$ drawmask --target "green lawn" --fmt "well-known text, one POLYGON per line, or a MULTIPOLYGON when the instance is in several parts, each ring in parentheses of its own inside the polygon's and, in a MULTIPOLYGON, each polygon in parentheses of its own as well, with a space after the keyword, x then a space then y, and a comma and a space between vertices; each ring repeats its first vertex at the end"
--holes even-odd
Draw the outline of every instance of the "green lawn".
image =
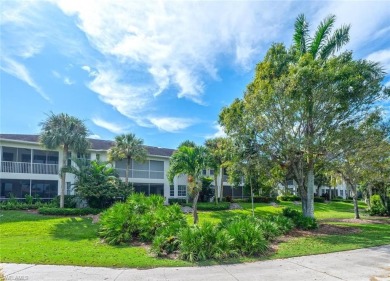
MULTIPOLYGON (((98 224, 93 224, 91 218, 71 218, 43 216, 22 211, 0 211, 0 262, 77 265, 144 268, 164 266, 190 266, 194 264, 178 260, 162 259, 152 257, 143 246, 110 246, 103 243, 97 237, 98 224)), ((282 258, 303 255, 325 253, 373 246, 386 244, 390 244, 390 219, 385 219, 383 224, 352 224, 333 222, 338 225, 349 226, 360 228, 361 232, 345 235, 321 235, 305 237, 296 237, 279 244, 277 252, 261 259, 282 258)), ((327 204, 316 203, 316 217, 325 222, 331 218, 336 219, 353 218, 353 207, 351 203, 336 202, 327 204)), ((207 221, 217 222, 225 217, 239 214, 244 215, 251 215, 251 204, 243 204, 244 210, 205 212, 200 212, 200 222, 207 221)), ((299 209, 301 207, 292 203, 280 203, 280 207, 274 207, 267 204, 256 204, 255 214, 259 216, 269 215, 281 212, 283 205, 299 209)), ((238 262, 254 260, 245 258, 226 262, 238 262)), ((188 215, 188 221, 192 221, 191 215, 188 215)), ((215 264, 215 262, 209 262, 201 264, 215 264)), ((364 204, 359 206, 364 209, 364 204)))

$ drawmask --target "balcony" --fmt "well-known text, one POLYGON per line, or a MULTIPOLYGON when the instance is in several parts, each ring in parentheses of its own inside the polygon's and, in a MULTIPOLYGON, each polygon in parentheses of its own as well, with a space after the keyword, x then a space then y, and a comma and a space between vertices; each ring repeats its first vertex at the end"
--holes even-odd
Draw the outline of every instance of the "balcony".
POLYGON ((1 164, 1 172, 4 173, 9 173, 40 174, 51 174, 53 175, 58 174, 58 164, 44 164, 40 163, 20 162, 6 161, 2 161, 1 164))
MULTIPOLYGON (((141 170, 129 169, 129 178, 133 178, 150 179, 164 179, 164 173, 165 172, 161 171, 141 170)), ((118 168, 116 169, 119 174, 119 176, 124 178, 126 174, 126 169, 120 169, 118 168)))

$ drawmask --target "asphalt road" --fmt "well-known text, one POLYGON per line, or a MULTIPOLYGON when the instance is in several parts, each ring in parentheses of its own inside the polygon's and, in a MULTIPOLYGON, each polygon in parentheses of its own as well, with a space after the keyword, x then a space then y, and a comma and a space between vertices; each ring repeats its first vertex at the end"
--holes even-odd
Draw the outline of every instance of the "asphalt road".
POLYGON ((72 280, 105 281, 109 280, 122 281, 132 280, 136 281, 173 280, 177 281, 182 280, 232 281, 265 280, 275 281, 285 280, 292 281, 315 280, 328 281, 339 280, 358 281, 362 280, 373 281, 390 281, 390 245, 335 253, 258 262, 230 265, 223 265, 200 267, 159 268, 144 270, 121 268, 114 268, 67 266, 20 264, 1 263, 6 280, 68 281, 72 280))

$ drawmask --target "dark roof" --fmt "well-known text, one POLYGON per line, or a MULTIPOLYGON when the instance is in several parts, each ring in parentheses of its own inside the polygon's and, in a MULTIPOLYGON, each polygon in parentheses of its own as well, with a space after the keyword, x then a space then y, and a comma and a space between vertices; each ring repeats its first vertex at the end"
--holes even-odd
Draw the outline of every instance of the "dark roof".
MULTIPOLYGON (((19 141, 23 141, 37 143, 39 142, 39 135, 12 134, 0 134, 0 139, 5 139, 19 141)), ((143 145, 147 150, 149 155, 151 155, 169 157, 173 154, 174 150, 174 149, 163 148, 143 145)), ((91 148, 95 150, 107 150, 114 145, 114 141, 107 140, 93 139, 88 139, 90 142, 92 147, 91 148)))

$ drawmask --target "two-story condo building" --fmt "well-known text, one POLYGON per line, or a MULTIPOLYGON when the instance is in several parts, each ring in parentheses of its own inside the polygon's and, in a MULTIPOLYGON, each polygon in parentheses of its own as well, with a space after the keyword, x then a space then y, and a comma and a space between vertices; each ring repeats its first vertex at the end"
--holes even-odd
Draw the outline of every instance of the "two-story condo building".
MULTIPOLYGON (((50 199, 60 194, 60 182, 59 173, 62 160, 64 156, 61 149, 53 150, 48 150, 42 147, 39 142, 38 135, 6 134, 0 134, 0 200, 4 200, 12 196, 16 198, 23 199, 27 195, 38 196, 42 199, 50 199)), ((173 149, 145 146, 148 152, 147 162, 141 163, 132 161, 129 173, 129 180, 133 185, 136 192, 142 192, 147 195, 154 194, 158 194, 167 198, 187 198, 187 179, 186 175, 182 175, 175 178, 173 185, 170 185, 166 175, 169 168, 169 160, 174 151, 173 149)), ((97 160, 106 161, 108 149, 113 146, 114 142, 109 140, 89 139, 91 147, 84 157, 91 160, 97 160)), ((224 178, 224 196, 243 197, 243 192, 242 187, 233 190, 227 183, 226 175, 222 175, 224 178)), ((66 194, 73 194, 74 175, 70 174, 66 174, 66 194)), ((117 161, 113 164, 122 179, 124 179, 126 163, 124 159, 123 161, 117 161)), ((68 159, 83 157, 82 156, 70 151, 68 159)), ((213 176, 213 170, 205 170, 204 175, 213 176)))

